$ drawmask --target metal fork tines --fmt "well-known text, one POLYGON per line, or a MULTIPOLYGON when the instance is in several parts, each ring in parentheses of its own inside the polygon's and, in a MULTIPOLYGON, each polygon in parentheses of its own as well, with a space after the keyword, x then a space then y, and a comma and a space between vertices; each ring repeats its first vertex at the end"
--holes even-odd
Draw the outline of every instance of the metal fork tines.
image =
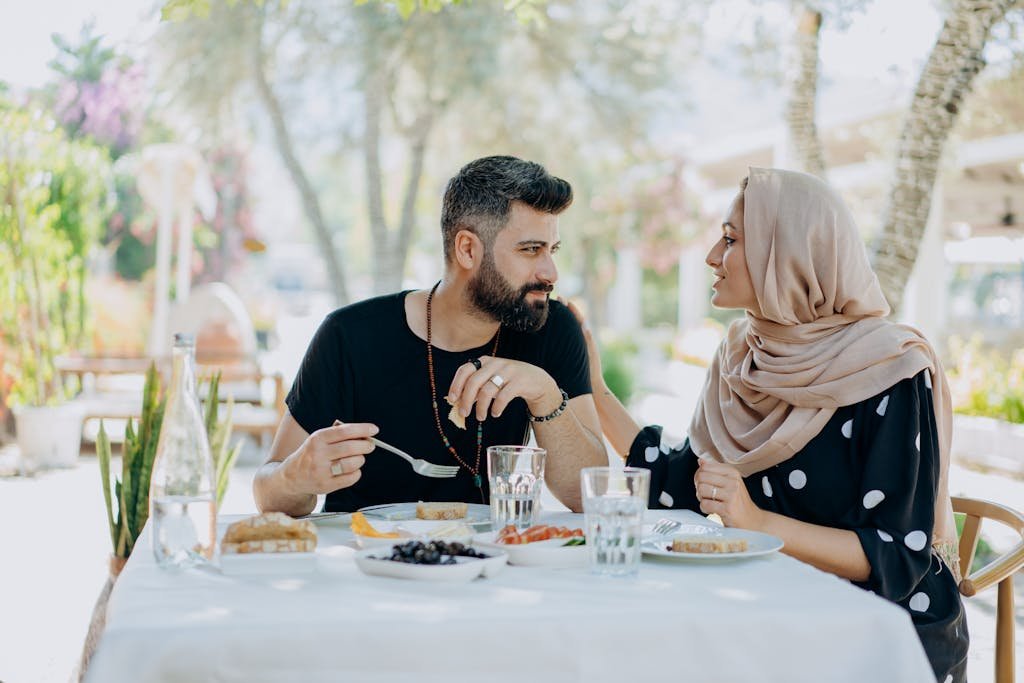
POLYGON ((670 533, 682 526, 681 522, 667 518, 661 518, 652 526, 652 532, 657 535, 665 535, 670 533))
POLYGON ((447 478, 454 477, 458 472, 460 468, 457 466, 448 466, 438 465, 422 459, 414 458, 400 449, 371 436, 371 440, 376 446, 389 451, 403 458, 409 462, 415 472, 423 476, 435 478, 447 478))

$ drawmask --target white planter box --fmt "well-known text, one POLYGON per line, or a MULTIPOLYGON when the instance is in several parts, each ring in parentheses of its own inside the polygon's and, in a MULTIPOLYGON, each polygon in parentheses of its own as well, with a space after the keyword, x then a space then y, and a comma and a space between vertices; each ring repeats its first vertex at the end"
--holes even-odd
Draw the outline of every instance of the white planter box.
POLYGON ((14 409, 16 424, 17 443, 21 454, 22 468, 28 472, 32 472, 38 469, 61 467, 68 468, 76 465, 80 450, 83 417, 84 413, 80 406, 73 404, 65 404, 60 406, 46 407, 18 407, 14 409))
POLYGON ((952 441, 952 457, 967 463, 1000 470, 1019 475, 1024 475, 1024 425, 1010 423, 992 418, 960 415, 954 415, 952 441))

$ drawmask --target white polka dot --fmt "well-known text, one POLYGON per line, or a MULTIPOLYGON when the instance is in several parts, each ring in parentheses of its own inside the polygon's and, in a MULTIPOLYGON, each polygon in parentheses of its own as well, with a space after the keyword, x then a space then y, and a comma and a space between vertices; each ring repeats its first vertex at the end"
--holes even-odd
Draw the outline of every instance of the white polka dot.
POLYGON ((944 680, 943 683, 953 683, 953 676, 949 673, 944 680))
POLYGON ((885 395, 876 410, 876 413, 880 416, 884 416, 886 412, 889 401, 889 395, 885 395))
POLYGON ((660 454, 659 447, 651 446, 646 448, 644 452, 646 461, 650 463, 655 462, 659 458, 660 454))
POLYGON ((877 532, 879 536, 883 541, 888 542, 892 542, 893 538, 890 534, 878 528, 877 532))
POLYGON ((927 369, 924 373, 924 379, 926 386, 929 390, 932 389, 932 385, 931 374, 927 369))
POLYGON ((880 490, 875 489, 868 492, 864 495, 863 502, 863 506, 867 509, 872 509, 885 499, 885 494, 880 490))
POLYGON ((919 551, 923 549, 927 543, 927 535, 922 530, 915 530, 906 535, 904 539, 905 545, 912 550, 919 551))
POLYGON ((909 603, 910 609, 919 612, 925 612, 928 608, 930 604, 930 599, 928 595, 923 592, 917 592, 910 598, 909 603))
POLYGON ((773 492, 771 484, 766 476, 762 476, 762 486, 764 494, 768 497, 773 497, 773 492))
POLYGON ((669 454, 671 449, 668 445, 663 442, 660 446, 660 449, 662 453, 667 455, 669 454))
POLYGON ((852 438, 852 433, 853 421, 854 420, 850 419, 843 424, 841 430, 843 436, 847 438, 852 438))
POLYGON ((798 490, 804 488, 807 482, 807 475, 801 470, 793 470, 789 476, 789 483, 791 487, 798 490))
POLYGON ((665 491, 663 491, 660 495, 658 499, 659 503, 668 508, 670 508, 673 506, 674 500, 672 496, 665 491))
POLYGON ((920 434, 919 432, 915 440, 915 446, 918 451, 920 451, 920 434))

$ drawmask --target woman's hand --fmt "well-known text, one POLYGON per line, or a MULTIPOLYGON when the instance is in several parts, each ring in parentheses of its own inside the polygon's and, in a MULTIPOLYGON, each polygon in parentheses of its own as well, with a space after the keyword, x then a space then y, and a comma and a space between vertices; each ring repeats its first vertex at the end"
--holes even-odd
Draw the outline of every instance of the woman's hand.
POLYGON ((720 516, 725 526, 742 528, 752 530, 760 530, 764 521, 764 511, 754 504, 738 471, 730 465, 700 458, 694 480, 701 511, 706 514, 716 513, 720 516))
POLYGON ((600 354, 592 333, 580 309, 574 302, 566 300, 566 305, 580 324, 585 338, 587 349, 591 383, 595 395, 606 389, 604 380, 600 354))

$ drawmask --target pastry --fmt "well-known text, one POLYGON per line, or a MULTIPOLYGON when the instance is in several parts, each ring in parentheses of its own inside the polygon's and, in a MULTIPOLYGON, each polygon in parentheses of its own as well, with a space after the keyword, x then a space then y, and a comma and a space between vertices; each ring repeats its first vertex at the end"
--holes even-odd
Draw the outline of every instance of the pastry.
POLYGON ((256 515, 230 524, 222 539, 221 547, 222 553, 233 554, 268 552, 310 552, 315 549, 317 542, 316 528, 310 520, 298 520, 278 511, 256 515))

